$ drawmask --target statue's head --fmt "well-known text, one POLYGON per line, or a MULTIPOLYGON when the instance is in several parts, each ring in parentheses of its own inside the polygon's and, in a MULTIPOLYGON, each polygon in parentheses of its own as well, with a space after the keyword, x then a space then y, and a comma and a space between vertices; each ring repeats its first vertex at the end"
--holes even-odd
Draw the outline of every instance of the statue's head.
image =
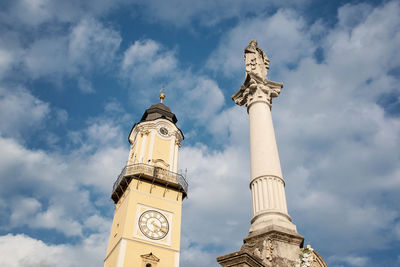
POLYGON ((258 46, 258 44, 256 40, 252 40, 249 42, 249 46, 256 47, 258 46))
POLYGON ((245 48, 244 52, 245 50, 245 53, 257 53, 257 46, 258 44, 256 40, 252 40, 248 43, 250 44, 245 48))

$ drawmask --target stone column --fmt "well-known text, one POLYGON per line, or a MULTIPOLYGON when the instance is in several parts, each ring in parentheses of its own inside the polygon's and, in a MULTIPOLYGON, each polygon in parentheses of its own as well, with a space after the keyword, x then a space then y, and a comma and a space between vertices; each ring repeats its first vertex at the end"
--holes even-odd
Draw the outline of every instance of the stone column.
POLYGON ((272 97, 278 97, 283 84, 270 81, 250 71, 246 75, 246 79, 240 90, 232 97, 236 104, 246 106, 249 115, 250 137, 250 155, 251 173, 250 188, 252 193, 253 207, 253 217, 251 223, 250 232, 258 231, 272 225, 276 225, 287 229, 296 233, 296 226, 291 223, 291 219, 287 211, 286 199, 284 187, 285 183, 282 174, 271 114, 272 97))
MULTIPOLYGON (((253 39, 245 49, 245 57, 246 71, 245 80, 239 91, 232 96, 233 101, 240 106, 246 106, 249 116, 250 138, 250 162, 251 166, 250 181, 250 187, 252 195, 253 209, 253 215, 248 236, 243 239, 244 243, 239 251, 218 257, 217 260, 222 267, 242 267, 246 266, 255 267, 264 266, 277 267, 300 266, 300 261, 299 257, 304 239, 297 231, 296 227, 292 222, 287 210, 285 191, 285 184, 282 174, 271 114, 272 98, 277 97, 284 86, 280 83, 269 81, 266 76, 269 68, 269 61, 266 55, 257 45, 253 39)), ((327 266, 318 263, 318 267, 327 266)))

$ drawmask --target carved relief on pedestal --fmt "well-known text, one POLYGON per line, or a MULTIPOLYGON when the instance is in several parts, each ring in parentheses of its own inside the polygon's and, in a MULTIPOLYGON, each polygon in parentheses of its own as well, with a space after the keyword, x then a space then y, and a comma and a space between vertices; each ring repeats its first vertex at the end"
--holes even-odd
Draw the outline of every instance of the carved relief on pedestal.
POLYGON ((272 239, 268 238, 269 239, 262 239, 262 243, 260 239, 259 239, 255 241, 247 242, 242 246, 241 250, 246 251, 251 255, 257 258, 266 266, 270 266, 272 261, 274 257, 274 249, 275 247, 272 239))
POLYGON ((273 253, 274 247, 271 239, 269 239, 263 241, 263 245, 261 250, 261 252, 259 248, 257 248, 253 251, 253 255, 257 257, 262 260, 263 263, 267 264, 267 263, 272 261, 273 257, 273 253))

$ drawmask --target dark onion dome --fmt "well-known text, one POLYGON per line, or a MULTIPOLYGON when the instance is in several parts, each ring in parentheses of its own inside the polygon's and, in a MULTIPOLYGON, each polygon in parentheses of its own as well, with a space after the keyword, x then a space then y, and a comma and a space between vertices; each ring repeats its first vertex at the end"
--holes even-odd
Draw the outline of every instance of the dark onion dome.
POLYGON ((170 109, 165 105, 161 103, 159 103, 153 105, 145 111, 142 117, 140 122, 157 120, 158 119, 162 118, 170 121, 175 124, 178 121, 174 113, 172 113, 170 109))
MULTIPOLYGON (((161 103, 159 103, 153 105, 145 111, 139 123, 143 122, 156 120, 159 119, 165 119, 175 124, 176 126, 177 119, 174 113, 171 112, 170 108, 165 105, 161 103)), ((138 123, 135 123, 132 128, 128 137, 129 142, 130 142, 129 137, 131 134, 133 130, 138 123)), ((182 136, 184 140, 184 136, 182 131, 177 127, 180 132, 182 136)))

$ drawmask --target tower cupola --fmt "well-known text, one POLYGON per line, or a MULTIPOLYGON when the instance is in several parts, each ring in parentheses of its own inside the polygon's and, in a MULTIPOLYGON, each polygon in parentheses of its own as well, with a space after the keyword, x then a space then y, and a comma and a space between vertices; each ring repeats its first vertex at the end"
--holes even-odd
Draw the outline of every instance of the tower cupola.
POLYGON ((127 162, 114 184, 111 197, 115 204, 114 217, 104 267, 122 266, 179 266, 181 217, 182 201, 187 196, 188 184, 183 174, 178 172, 178 157, 180 145, 184 138, 182 131, 176 126, 177 120, 175 115, 162 101, 166 95, 160 94, 161 103, 155 104, 146 109, 140 121, 133 126, 128 138, 130 145, 130 150, 127 162))

